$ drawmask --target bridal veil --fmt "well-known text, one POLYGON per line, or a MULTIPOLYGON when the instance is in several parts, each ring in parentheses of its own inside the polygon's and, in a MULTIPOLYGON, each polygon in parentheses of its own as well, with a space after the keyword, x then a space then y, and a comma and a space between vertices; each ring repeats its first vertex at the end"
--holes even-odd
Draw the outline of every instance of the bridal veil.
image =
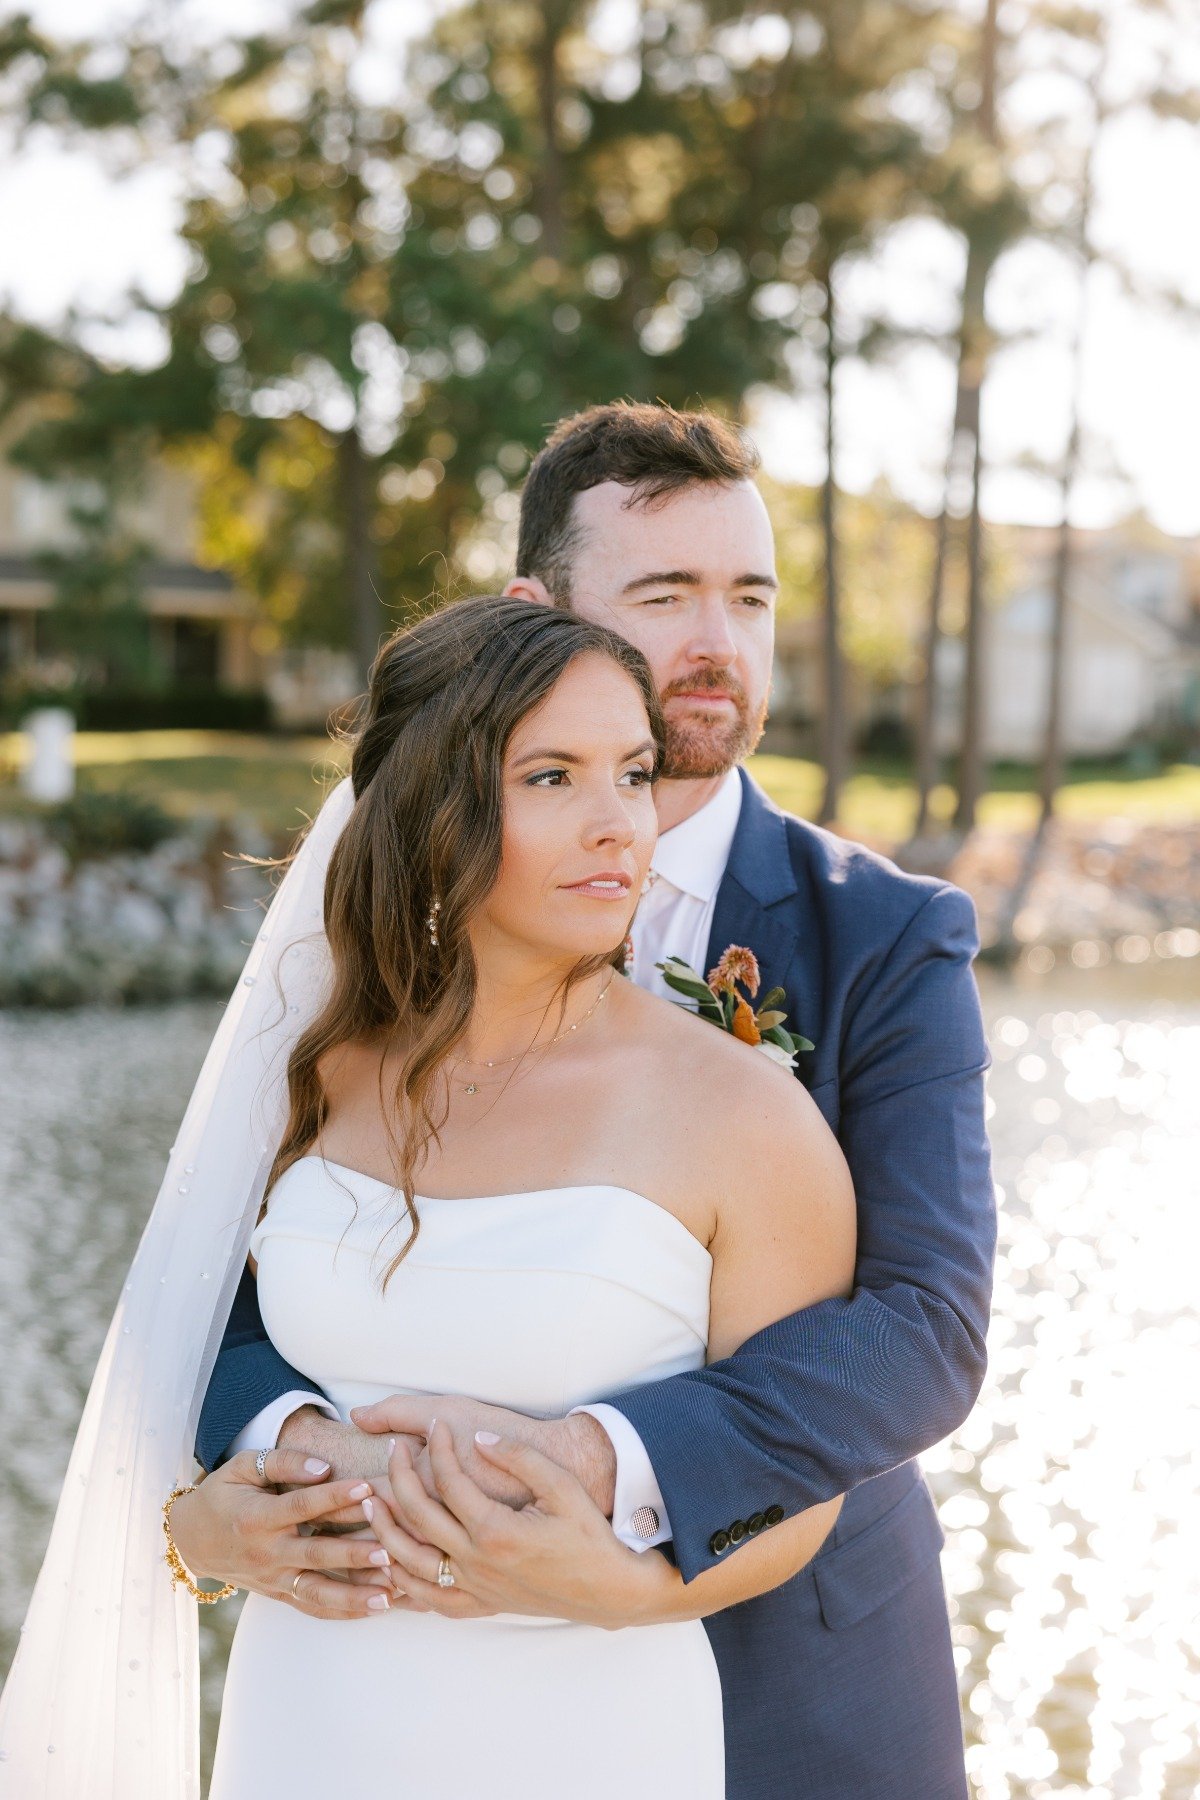
POLYGON ((173 1487, 190 1482, 197 1421, 287 1114, 286 1068, 289 1050, 323 1000, 329 953, 323 929, 324 881, 331 851, 354 805, 349 778, 332 789, 274 896, 195 1084, 158 1194, 109 1326, 74 1443, 48 1546, 0 1704, 0 1795, 18 1800, 197 1800, 200 1792, 198 1608, 183 1586, 174 1589, 163 1557, 162 1504, 173 1487))

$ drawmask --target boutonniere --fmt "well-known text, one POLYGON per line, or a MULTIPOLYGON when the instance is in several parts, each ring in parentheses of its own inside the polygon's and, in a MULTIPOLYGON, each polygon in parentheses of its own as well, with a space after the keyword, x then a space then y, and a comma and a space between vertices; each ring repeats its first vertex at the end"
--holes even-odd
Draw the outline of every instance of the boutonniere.
POLYGON ((696 1013, 786 1067, 795 1069, 797 1052, 815 1049, 812 1041, 784 1028, 786 1014, 781 1005, 786 999, 785 990, 777 985, 764 996, 756 1012, 750 1003, 757 995, 761 979, 759 965, 752 951, 742 946, 730 945, 705 980, 681 958, 670 956, 656 964, 668 986, 696 1004, 696 1013), (749 1000, 739 990, 739 983, 748 990, 749 1000))

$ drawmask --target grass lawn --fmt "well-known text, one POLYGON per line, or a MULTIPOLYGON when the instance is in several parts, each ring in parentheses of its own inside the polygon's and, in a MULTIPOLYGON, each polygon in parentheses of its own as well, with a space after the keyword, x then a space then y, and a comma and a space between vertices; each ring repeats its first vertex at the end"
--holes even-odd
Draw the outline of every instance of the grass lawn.
MULTIPOLYGON (((273 737, 202 731, 149 731, 134 733, 79 733, 75 741, 79 788, 96 791, 133 790, 150 797, 176 816, 250 814, 271 832, 295 829, 318 807, 326 784, 345 770, 345 752, 320 736, 273 737)), ((1061 796, 1061 815, 1074 818, 1122 817, 1149 822, 1200 820, 1200 765, 1175 764, 1154 775, 1134 775, 1115 763, 1073 766, 1061 796)), ((914 814, 914 794, 906 769, 899 764, 864 758, 845 789, 842 822, 846 834, 886 846, 907 837, 914 814)), ((751 772, 783 808, 811 819, 818 807, 823 779, 818 763, 766 754, 752 759, 751 772)), ((990 790, 979 807, 982 824, 1017 828, 1033 824, 1037 809, 1030 770, 1003 764, 992 772, 990 790)), ((27 810, 15 784, 22 744, 19 734, 0 735, 0 812, 27 810)), ((935 794, 935 810, 947 817, 954 798, 947 787, 935 794)))

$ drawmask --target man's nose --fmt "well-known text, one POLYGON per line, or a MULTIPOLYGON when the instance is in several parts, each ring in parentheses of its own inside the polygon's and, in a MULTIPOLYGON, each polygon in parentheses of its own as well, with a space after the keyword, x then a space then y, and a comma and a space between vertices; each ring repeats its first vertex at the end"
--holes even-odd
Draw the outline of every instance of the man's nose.
POLYGON ((734 640, 726 607, 723 598, 715 597, 704 602, 699 610, 694 630, 687 647, 689 656, 696 661, 727 667, 736 660, 737 646, 734 640))

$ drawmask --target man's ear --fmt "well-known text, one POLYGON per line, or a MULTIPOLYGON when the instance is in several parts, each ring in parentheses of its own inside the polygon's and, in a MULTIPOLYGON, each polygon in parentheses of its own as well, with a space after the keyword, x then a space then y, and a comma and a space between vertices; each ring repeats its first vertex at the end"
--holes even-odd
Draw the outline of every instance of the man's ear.
POLYGON ((530 602, 553 607, 554 602, 545 585, 539 578, 532 576, 516 576, 508 582, 503 591, 503 596, 520 598, 530 602))

